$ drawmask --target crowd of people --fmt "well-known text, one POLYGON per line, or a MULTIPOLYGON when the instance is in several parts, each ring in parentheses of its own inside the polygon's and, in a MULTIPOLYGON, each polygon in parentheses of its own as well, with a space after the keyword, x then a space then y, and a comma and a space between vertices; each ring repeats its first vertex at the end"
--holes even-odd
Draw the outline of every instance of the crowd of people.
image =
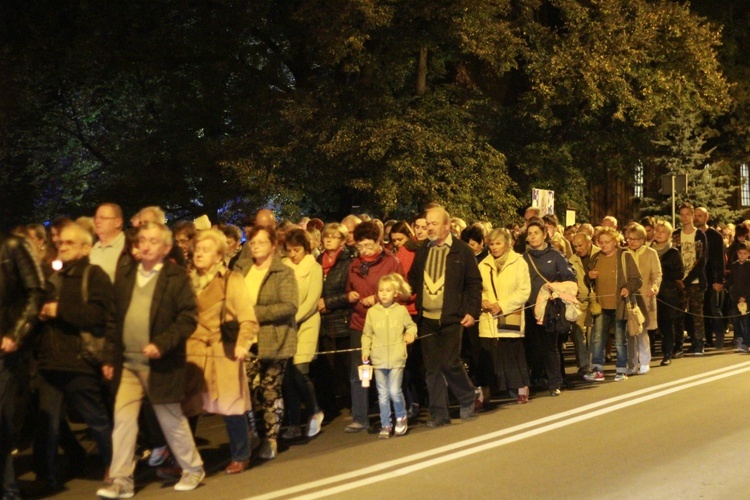
POLYGON ((562 346, 572 341, 578 379, 601 383, 614 346, 614 382, 649 373, 658 348, 663 367, 687 353, 702 357, 707 347, 723 350, 730 325, 737 352, 748 353, 750 330, 747 301, 750 290, 750 221, 712 229, 707 208, 682 204, 678 229, 665 220, 648 217, 619 229, 615 217, 607 216, 596 226, 586 223, 562 227, 554 215, 529 207, 522 223, 494 229, 486 220, 469 224, 433 203, 411 221, 380 220, 354 215, 327 224, 317 218, 278 222, 272 211, 265 208, 239 226, 210 223, 206 217, 169 226, 160 207, 145 207, 132 217, 128 228, 120 206, 105 202, 93 216, 20 226, 0 241, 0 466, 3 472, 3 499, 20 498, 11 455, 26 439, 20 421, 33 422, 33 462, 36 479, 27 493, 35 497, 58 492, 65 479, 58 450, 73 464, 87 456, 69 428, 70 415, 80 416, 96 444, 104 484, 96 493, 101 498, 129 498, 135 493, 134 472, 140 456, 178 491, 194 490, 206 475, 196 443, 199 416, 213 413, 223 418, 229 440, 228 475, 246 471, 252 459, 271 460, 279 454, 279 442, 314 438, 325 423, 348 407, 351 419, 344 432, 374 431, 381 439, 404 435, 420 421, 432 428, 475 419, 478 412, 497 401, 525 404, 545 394, 557 398, 569 386, 562 346), (375 379, 380 422, 371 420, 370 380, 375 379), (627 319, 634 308, 643 312, 635 330, 627 319))

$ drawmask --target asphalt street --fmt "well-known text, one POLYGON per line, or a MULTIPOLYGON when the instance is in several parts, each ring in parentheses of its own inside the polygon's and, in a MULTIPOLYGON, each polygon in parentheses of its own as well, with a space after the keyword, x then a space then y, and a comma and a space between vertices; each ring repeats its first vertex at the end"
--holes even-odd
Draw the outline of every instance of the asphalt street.
MULTIPOLYGON (((496 407, 470 422, 430 430, 423 425, 412 427, 407 435, 380 441, 375 434, 347 434, 342 431, 349 421, 344 413, 325 426, 319 437, 294 443, 269 462, 255 461, 251 470, 236 476, 224 476, 223 468, 228 460, 225 429, 219 417, 204 417, 197 432, 203 440, 201 448, 209 473, 203 485, 193 492, 177 493, 145 467, 139 469, 136 498, 204 498, 219 499, 258 498, 501 498, 741 498, 745 496, 747 444, 750 440, 750 357, 727 350, 719 352, 709 350, 703 358, 686 357, 661 368, 656 358, 649 374, 630 377, 627 381, 614 383, 612 366, 604 383, 576 382, 557 399, 541 393, 524 406, 498 398, 496 407)), ((93 479, 71 479, 55 498, 93 498, 100 483, 93 479)), ((31 480, 32 474, 24 471, 21 480, 31 480)))

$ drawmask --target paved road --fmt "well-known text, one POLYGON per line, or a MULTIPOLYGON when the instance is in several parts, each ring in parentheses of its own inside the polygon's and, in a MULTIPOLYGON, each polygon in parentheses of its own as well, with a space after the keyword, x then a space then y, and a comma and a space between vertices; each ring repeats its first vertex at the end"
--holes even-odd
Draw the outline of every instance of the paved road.
MULTIPOLYGON (((197 491, 177 494, 145 470, 136 498, 292 498, 464 498, 486 496, 501 498, 741 498, 746 496, 746 443, 750 443, 750 357, 728 351, 710 352, 703 358, 684 358, 663 369, 655 361, 650 373, 615 384, 610 371, 608 381, 595 384, 577 383, 557 399, 541 394, 524 407, 506 402, 473 422, 430 430, 423 426, 412 428, 407 436, 379 441, 376 435, 343 433, 347 420, 342 416, 330 423, 316 439, 291 446, 272 462, 256 463, 251 471, 227 478, 220 473, 226 453, 223 423, 215 417, 203 419, 198 433, 211 441, 201 448, 208 464, 214 464, 214 471, 197 491)), ((69 480, 66 490, 56 498, 93 497, 98 484, 95 480, 69 480)))

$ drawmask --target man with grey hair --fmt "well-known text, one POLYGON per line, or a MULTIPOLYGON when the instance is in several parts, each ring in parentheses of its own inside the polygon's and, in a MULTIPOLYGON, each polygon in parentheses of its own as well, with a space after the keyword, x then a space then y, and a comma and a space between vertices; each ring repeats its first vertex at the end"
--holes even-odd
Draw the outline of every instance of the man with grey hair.
POLYGON ((37 342, 39 378, 39 419, 34 448, 39 468, 33 489, 36 496, 51 494, 60 488, 57 458, 60 424, 66 405, 79 413, 87 424, 97 444, 103 467, 110 467, 112 424, 102 393, 102 376, 99 364, 101 353, 91 353, 83 347, 82 332, 87 332, 100 338, 104 335, 105 321, 111 307, 112 285, 109 277, 99 266, 90 264, 88 256, 92 246, 92 238, 89 232, 76 224, 69 224, 61 229, 58 255, 63 267, 47 278, 48 297, 39 315, 43 323, 37 342))
POLYGON ((482 281, 474 253, 468 245, 459 239, 453 238, 450 232, 450 216, 443 207, 427 209, 426 216, 428 244, 419 248, 408 276, 409 283, 417 295, 416 304, 418 312, 419 333, 424 361, 431 419, 427 424, 431 428, 451 423, 448 408, 448 395, 446 384, 458 399, 461 405, 460 416, 463 421, 474 419, 475 390, 460 359, 461 339, 464 327, 472 327, 481 312, 482 281))
POLYGON ((180 402, 184 398, 186 368, 185 343, 197 326, 197 306, 195 293, 188 274, 184 269, 165 258, 172 248, 172 233, 164 224, 148 222, 139 227, 138 244, 141 262, 130 264, 115 283, 114 307, 107 324, 107 344, 103 369, 104 377, 115 382, 116 395, 114 412, 113 455, 110 471, 112 484, 97 491, 97 495, 104 498, 125 498, 133 496, 134 455, 138 430, 138 415, 143 397, 148 397, 171 450, 182 471, 182 477, 175 487, 176 491, 188 491, 196 488, 205 476, 202 460, 197 450, 188 422, 181 409, 180 402))

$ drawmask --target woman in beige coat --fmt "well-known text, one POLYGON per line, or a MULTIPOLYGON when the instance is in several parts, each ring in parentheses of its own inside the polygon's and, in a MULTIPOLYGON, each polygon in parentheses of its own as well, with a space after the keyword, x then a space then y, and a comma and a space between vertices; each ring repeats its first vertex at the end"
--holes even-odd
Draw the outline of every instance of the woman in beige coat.
POLYGON ((319 433, 324 416, 318 405, 314 386, 309 376, 311 362, 314 358, 317 347, 321 321, 318 302, 321 297, 323 285, 323 270, 312 254, 312 246, 308 233, 300 228, 287 233, 285 241, 286 258, 281 261, 294 270, 299 292, 299 305, 295 318, 297 325, 297 350, 292 362, 287 364, 283 385, 284 402, 287 411, 288 427, 281 437, 285 439, 295 439, 303 436, 300 425, 301 417, 301 403, 304 402, 310 416, 306 436, 313 437, 319 433))
POLYGON ((199 308, 198 327, 187 341, 188 381, 187 401, 184 405, 186 415, 197 415, 203 412, 223 415, 227 429, 232 460, 224 473, 231 474, 243 472, 248 466, 251 453, 248 424, 245 414, 250 408, 249 386, 244 366, 244 360, 252 343, 256 340, 259 327, 252 307, 249 302, 247 288, 241 275, 227 270, 224 265, 224 256, 227 248, 226 237, 217 228, 200 231, 196 237, 193 257, 194 267, 191 276, 199 308), (222 338, 221 326, 223 315, 225 322, 238 321, 238 331, 236 339, 222 338))
POLYGON ((642 332, 638 335, 628 337, 628 375, 648 373, 650 369, 651 353, 649 335, 648 331, 657 329, 657 312, 656 299, 662 280, 662 271, 659 257, 656 251, 645 244, 647 235, 645 228, 636 222, 627 226, 626 235, 628 250, 633 256, 642 277, 642 283, 640 293, 646 305, 646 310, 642 311, 646 319, 642 332))

